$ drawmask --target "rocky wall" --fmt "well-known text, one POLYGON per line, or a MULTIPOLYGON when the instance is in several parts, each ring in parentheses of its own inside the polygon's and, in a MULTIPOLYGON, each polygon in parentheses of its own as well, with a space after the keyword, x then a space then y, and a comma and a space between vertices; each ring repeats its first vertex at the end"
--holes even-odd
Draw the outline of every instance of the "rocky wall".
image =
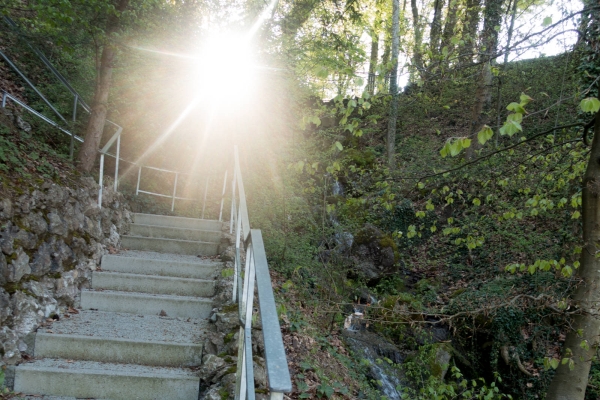
POLYGON ((102 209, 98 205, 98 185, 91 177, 79 178, 69 188, 47 181, 17 196, 0 195, 0 364, 17 364, 28 351, 30 335, 49 318, 58 319, 72 307, 78 307, 81 290, 90 286, 91 272, 99 267, 102 255, 120 246, 120 236, 128 232, 131 221, 131 213, 121 194, 113 192, 109 186, 104 189, 102 209))

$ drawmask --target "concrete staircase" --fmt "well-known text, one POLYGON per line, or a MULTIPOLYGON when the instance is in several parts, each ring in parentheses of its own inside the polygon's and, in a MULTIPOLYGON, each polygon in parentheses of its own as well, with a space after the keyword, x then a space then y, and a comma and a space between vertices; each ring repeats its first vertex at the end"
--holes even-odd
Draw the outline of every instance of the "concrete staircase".
POLYGON ((199 378, 189 367, 200 366, 202 355, 202 344, 214 292, 214 281, 222 264, 207 257, 218 254, 221 235, 221 222, 143 214, 135 214, 130 236, 122 236, 122 247, 128 249, 117 255, 104 255, 100 270, 93 272, 91 289, 82 291, 80 311, 53 323, 51 327, 40 328, 36 334, 33 361, 18 365, 15 374, 15 391, 30 395, 44 395, 74 398, 115 399, 174 399, 197 400, 199 392, 199 378))

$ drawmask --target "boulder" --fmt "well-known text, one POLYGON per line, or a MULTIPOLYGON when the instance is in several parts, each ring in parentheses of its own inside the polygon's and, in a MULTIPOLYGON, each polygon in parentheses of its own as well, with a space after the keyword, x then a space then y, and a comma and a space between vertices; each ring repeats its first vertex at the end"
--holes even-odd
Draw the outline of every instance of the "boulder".
POLYGON ((8 282, 16 282, 20 281, 22 277, 31 273, 31 269, 29 265, 29 257, 20 246, 15 252, 15 257, 12 261, 8 266, 8 282))
POLYGON ((397 272, 396 264, 399 260, 399 256, 396 245, 393 239, 371 224, 366 224, 355 236, 351 250, 351 259, 354 270, 360 275, 370 280, 377 280, 385 276, 397 272))

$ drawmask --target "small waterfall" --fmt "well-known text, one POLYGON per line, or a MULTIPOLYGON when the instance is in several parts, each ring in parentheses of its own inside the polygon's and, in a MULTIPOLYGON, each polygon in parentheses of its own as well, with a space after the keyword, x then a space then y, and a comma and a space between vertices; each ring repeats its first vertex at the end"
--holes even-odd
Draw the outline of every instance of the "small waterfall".
POLYGON ((369 361, 369 367, 371 378, 377 381, 380 385, 379 390, 389 400, 402 400, 401 392, 398 390, 402 385, 398 370, 385 359, 391 360, 394 363, 398 364, 403 361, 403 357, 395 346, 373 333, 364 330, 361 322, 362 316, 361 312, 356 311, 346 319, 345 327, 343 334, 347 342, 354 352, 357 358, 361 357, 369 361))
MULTIPOLYGON (((333 237, 336 244, 339 252, 342 253, 349 251, 353 243, 354 237, 350 232, 341 231, 339 222, 334 211, 329 214, 329 219, 336 231, 333 237)), ((332 187, 332 194, 335 196, 344 196, 344 190, 342 184, 338 180, 334 180, 332 187)))

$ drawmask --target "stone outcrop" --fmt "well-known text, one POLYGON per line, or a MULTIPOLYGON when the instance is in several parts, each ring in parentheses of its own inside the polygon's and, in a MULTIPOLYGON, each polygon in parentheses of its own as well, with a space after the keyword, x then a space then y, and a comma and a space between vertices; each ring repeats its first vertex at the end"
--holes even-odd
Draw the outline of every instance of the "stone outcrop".
POLYGON ((366 224, 363 228, 356 233, 351 249, 351 262, 357 274, 369 280, 377 280, 384 276, 392 274, 398 270, 396 266, 399 259, 399 255, 394 240, 372 224, 366 224))
POLYGON ((45 182, 18 196, 0 197, 0 364, 16 364, 28 350, 26 337, 49 318, 59 318, 69 308, 77 305, 81 289, 89 286, 91 272, 97 268, 104 253, 111 247, 116 248, 120 243, 120 236, 128 232, 131 216, 122 194, 113 192, 109 187, 104 189, 102 208, 98 207, 98 186, 91 177, 81 178, 69 188, 50 182, 45 182))

